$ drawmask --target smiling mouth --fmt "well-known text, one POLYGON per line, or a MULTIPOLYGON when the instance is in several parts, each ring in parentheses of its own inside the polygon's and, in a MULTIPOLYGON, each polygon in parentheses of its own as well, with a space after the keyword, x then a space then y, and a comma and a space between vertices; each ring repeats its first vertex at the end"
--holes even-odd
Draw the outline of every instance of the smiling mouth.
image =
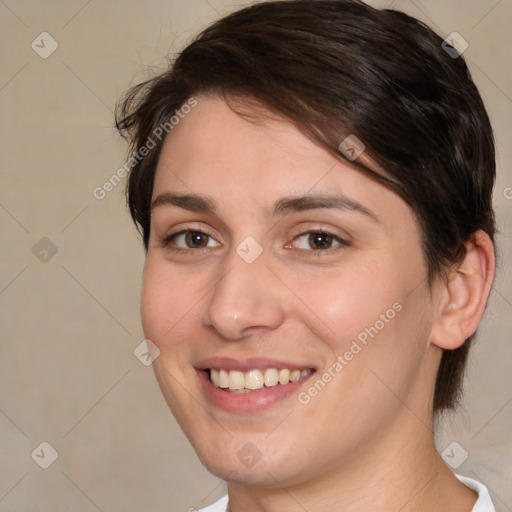
POLYGON ((284 386, 290 383, 296 382, 307 377, 315 371, 311 368, 300 370, 292 370, 284 368, 279 369, 275 368, 255 369, 245 372, 230 370, 210 368, 208 371, 210 381, 214 386, 227 392, 236 393, 246 393, 253 392, 278 386, 284 386))

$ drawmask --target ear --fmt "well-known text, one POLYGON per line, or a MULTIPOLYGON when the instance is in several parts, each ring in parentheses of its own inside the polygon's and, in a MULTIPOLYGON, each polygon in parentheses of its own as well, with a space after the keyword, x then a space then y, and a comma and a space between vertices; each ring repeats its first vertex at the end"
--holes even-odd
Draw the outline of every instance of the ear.
POLYGON ((439 298, 438 305, 438 313, 433 326, 430 339, 431 343, 443 349, 453 350, 461 346, 467 338, 474 334, 482 317, 491 290, 495 269, 495 255, 493 243, 486 233, 480 230, 473 234, 466 244, 466 254, 462 261, 452 267, 445 282, 441 283, 436 294, 439 298))

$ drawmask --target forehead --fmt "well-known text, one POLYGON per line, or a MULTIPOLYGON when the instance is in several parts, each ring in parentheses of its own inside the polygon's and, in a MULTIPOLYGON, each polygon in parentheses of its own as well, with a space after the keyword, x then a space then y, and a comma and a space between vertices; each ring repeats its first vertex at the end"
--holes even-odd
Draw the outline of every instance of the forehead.
POLYGON ((251 110, 251 105, 236 104, 236 112, 222 99, 214 97, 200 97, 196 106, 172 130, 165 141, 156 172, 153 197, 167 191, 185 194, 195 193, 211 197, 219 204, 228 201, 252 208, 264 208, 284 197, 296 197, 311 194, 343 194, 361 202, 370 202, 372 206, 385 211, 392 207, 410 215, 409 208, 397 195, 366 175, 317 145, 297 129, 293 124, 270 113, 251 110))
POLYGON ((290 166, 298 171, 300 166, 296 164, 302 161, 310 168, 312 174, 321 172, 326 162, 326 158, 310 140, 305 137, 289 122, 271 117, 264 117, 261 112, 252 113, 246 108, 236 112, 222 99, 214 97, 200 97, 197 106, 170 132, 165 141, 157 171, 157 178, 166 176, 163 166, 178 174, 184 179, 194 180, 197 175, 207 180, 213 175, 217 178, 224 178, 224 184, 235 176, 247 178, 251 171, 258 170, 256 181, 266 176, 266 169, 282 169, 281 173, 272 172, 274 178, 278 179, 290 166))

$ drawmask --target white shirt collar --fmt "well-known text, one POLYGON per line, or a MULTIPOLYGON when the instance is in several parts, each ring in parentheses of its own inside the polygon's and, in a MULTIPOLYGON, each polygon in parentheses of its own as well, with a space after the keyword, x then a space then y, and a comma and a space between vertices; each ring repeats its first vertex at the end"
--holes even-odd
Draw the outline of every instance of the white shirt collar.
POLYGON ((456 477, 465 485, 469 488, 473 490, 478 493, 478 498, 471 512, 496 512, 493 504, 487 487, 483 484, 477 481, 470 478, 455 474, 456 477))

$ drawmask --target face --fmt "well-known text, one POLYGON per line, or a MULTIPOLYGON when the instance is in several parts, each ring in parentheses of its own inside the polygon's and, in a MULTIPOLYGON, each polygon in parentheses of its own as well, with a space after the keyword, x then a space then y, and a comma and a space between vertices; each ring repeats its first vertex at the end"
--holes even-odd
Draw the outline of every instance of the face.
POLYGON ((153 364, 159 385, 176 418, 206 467, 218 476, 234 482, 258 485, 293 485, 348 469, 396 440, 415 435, 415 415, 426 415, 436 372, 428 340, 433 316, 418 228, 411 210, 397 195, 313 143, 288 122, 272 117, 255 122, 237 114, 221 99, 201 97, 193 110, 174 128, 164 144, 155 178, 150 239, 143 279, 142 316, 144 333, 161 351, 153 364))

